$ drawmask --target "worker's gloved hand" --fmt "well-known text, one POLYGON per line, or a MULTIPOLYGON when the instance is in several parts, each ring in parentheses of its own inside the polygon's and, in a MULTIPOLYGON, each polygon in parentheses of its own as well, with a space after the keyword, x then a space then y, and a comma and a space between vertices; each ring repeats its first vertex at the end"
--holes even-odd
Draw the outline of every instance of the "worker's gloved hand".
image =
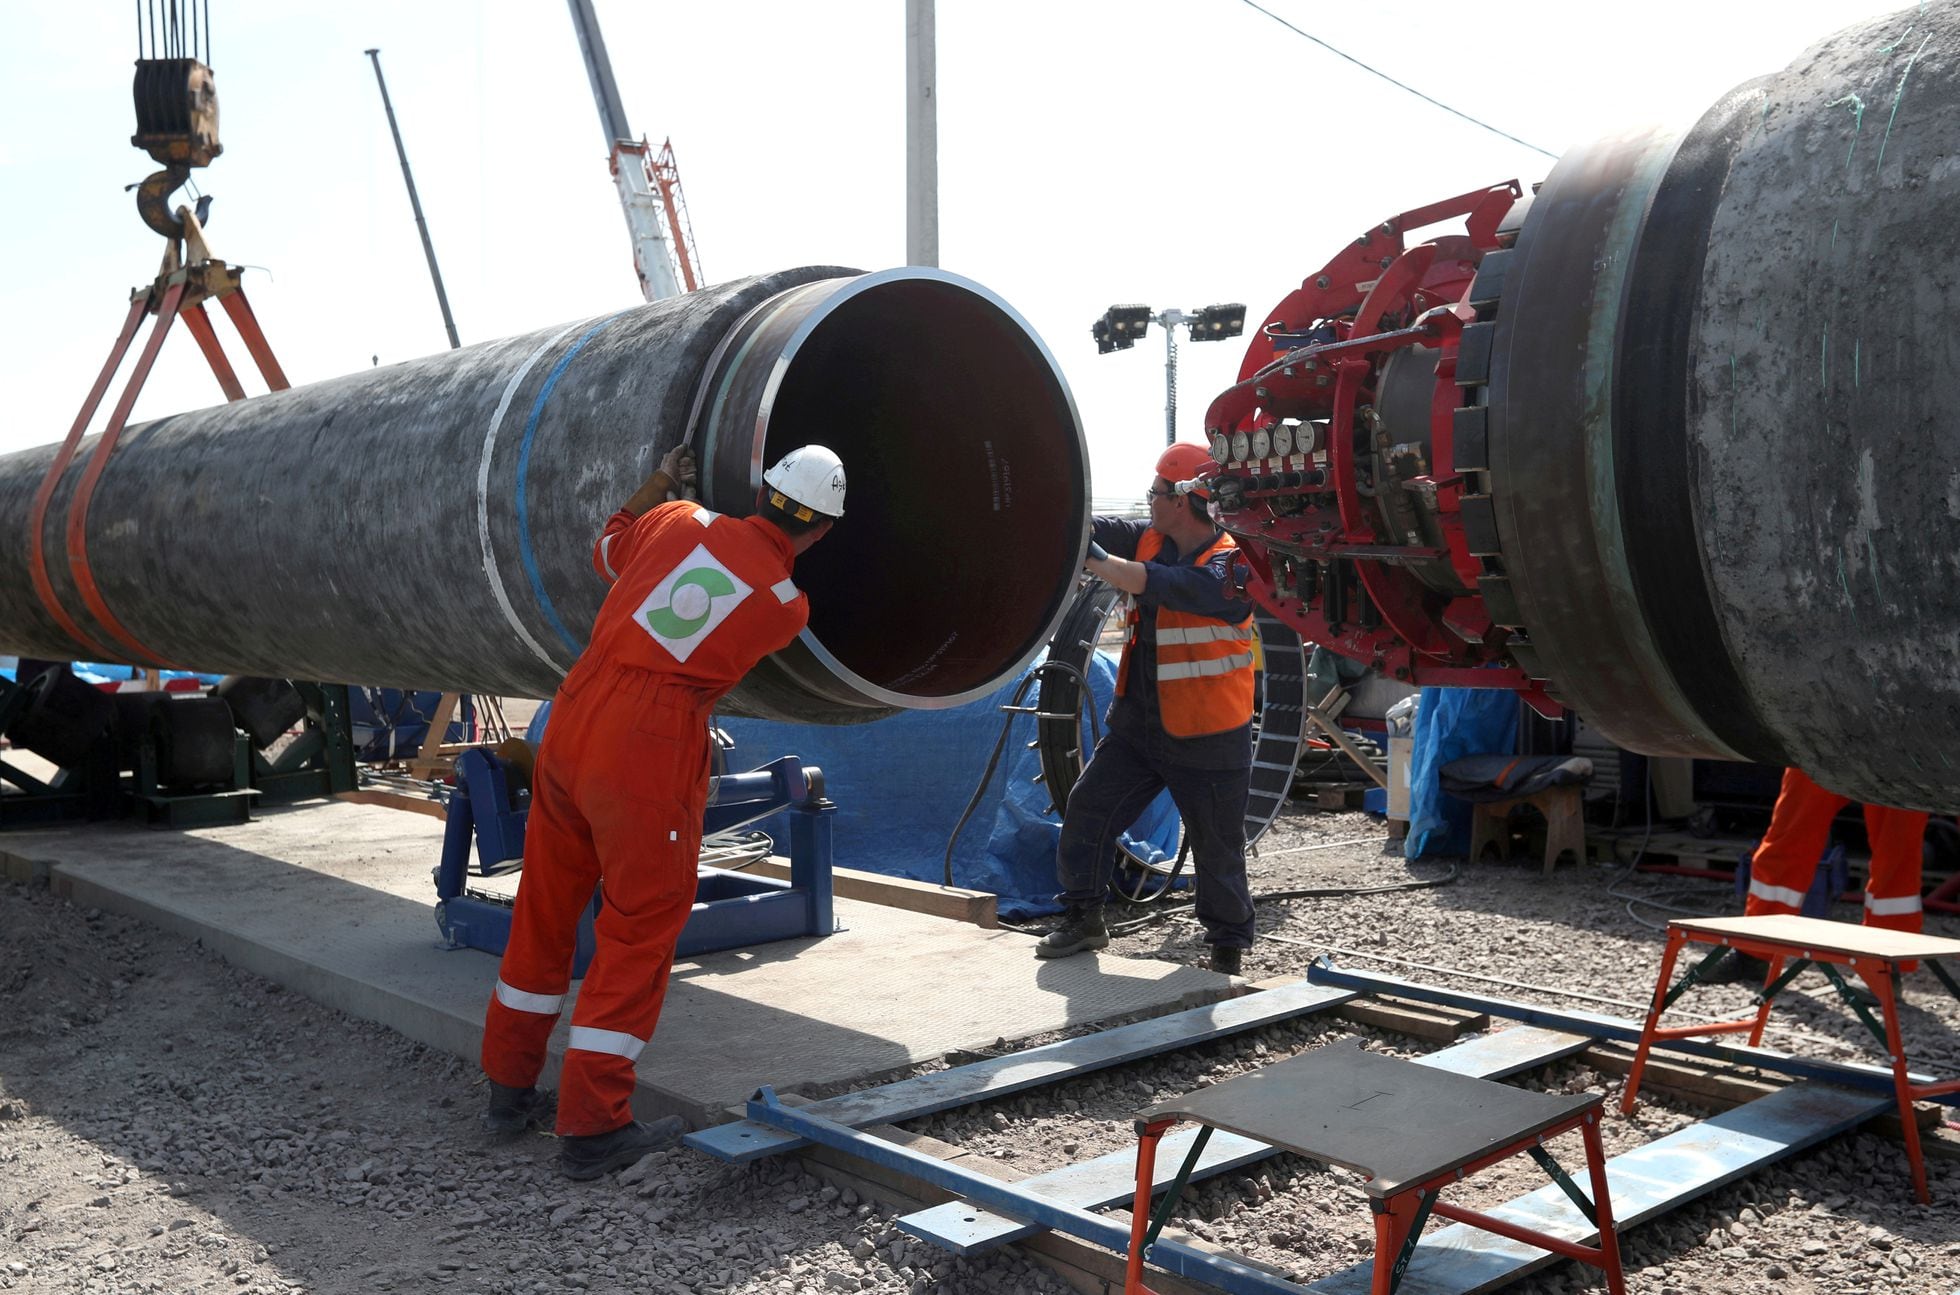
POLYGON ((662 458, 659 468, 671 478, 681 493, 692 493, 697 481, 697 466, 693 450, 683 443, 672 448, 662 458))
POLYGON ((1109 557, 1108 552, 1099 544, 1092 540, 1088 546, 1086 556, 1089 560, 1098 561, 1106 561, 1109 557))

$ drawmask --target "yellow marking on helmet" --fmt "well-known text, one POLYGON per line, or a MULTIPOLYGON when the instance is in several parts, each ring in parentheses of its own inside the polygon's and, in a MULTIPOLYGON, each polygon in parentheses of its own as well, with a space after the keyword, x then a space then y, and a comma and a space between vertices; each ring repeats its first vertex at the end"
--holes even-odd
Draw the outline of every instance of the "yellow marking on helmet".
POLYGON ((768 499, 772 506, 789 514, 799 521, 811 521, 815 515, 809 507, 788 499, 782 492, 772 490, 768 499))

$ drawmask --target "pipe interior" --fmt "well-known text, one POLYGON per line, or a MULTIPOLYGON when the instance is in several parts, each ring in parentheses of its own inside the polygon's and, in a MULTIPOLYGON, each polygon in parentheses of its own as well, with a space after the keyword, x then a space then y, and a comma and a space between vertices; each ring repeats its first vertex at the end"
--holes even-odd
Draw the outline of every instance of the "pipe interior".
POLYGON ((798 560, 795 579, 811 596, 810 632, 833 662, 878 689, 918 699, 955 699, 990 686, 1039 645, 1069 589, 1085 518, 1086 472, 1082 439, 1067 390, 1037 342, 997 305, 959 285, 918 278, 877 284, 831 307, 794 354, 768 418, 763 462, 808 441, 828 445, 842 457, 848 477, 846 515, 821 542, 798 560))

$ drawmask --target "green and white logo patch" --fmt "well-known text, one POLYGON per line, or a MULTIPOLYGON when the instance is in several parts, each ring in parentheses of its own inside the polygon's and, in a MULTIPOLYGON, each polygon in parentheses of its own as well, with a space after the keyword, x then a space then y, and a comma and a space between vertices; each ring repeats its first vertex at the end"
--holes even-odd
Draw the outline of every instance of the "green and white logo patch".
POLYGON ((635 621, 680 662, 684 662, 753 590, 711 554, 703 544, 699 546, 654 588, 636 613, 635 621))

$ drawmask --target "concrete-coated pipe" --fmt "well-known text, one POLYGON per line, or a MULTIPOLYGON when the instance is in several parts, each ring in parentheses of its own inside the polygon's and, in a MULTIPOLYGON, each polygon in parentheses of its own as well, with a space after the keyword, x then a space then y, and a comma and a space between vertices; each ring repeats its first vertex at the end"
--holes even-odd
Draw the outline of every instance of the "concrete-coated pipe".
POLYGON ((1960 350, 1953 342, 1953 286, 1959 259, 1960 13, 1928 7, 1855 26, 1820 42, 1787 69, 1734 89, 1684 132, 1634 131, 1567 153, 1538 192, 1502 280, 1489 382, 1489 487, 1533 672, 1614 740, 1636 750, 1793 763, 1846 795, 1948 811, 1960 804, 1960 772, 1947 752, 1960 723, 1960 350))
MULTIPOLYGON (((846 519, 796 566, 813 614, 801 641, 766 661, 723 704, 730 714, 831 723, 861 722, 901 708, 950 706, 984 695, 1033 657, 1060 618, 1085 546, 1088 466, 1078 417, 1054 359, 1017 313, 976 283, 917 267, 870 274, 819 266, 737 281, 606 316, 148 423, 125 432, 87 511, 86 566, 120 625, 159 662, 206 671, 548 697, 581 650, 607 586, 589 564, 599 527, 674 444, 686 438, 701 459, 703 503, 730 514, 750 512, 765 464, 797 443, 822 442, 841 454, 851 479, 846 519)), ((34 591, 26 554, 33 499, 57 447, 49 445, 0 458, 0 531, 20 540, 0 569, 0 652, 40 658, 130 660, 79 597, 63 533, 92 438, 60 481, 42 528, 54 594, 94 643, 67 634, 34 591)))

